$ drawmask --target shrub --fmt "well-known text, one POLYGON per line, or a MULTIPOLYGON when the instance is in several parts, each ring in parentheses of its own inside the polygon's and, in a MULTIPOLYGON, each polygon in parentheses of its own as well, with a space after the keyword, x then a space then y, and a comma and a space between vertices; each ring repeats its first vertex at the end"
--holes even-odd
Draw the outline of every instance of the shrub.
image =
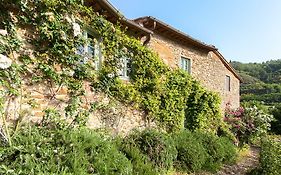
POLYGON ((144 175, 142 174, 149 175, 157 175, 158 173, 156 169, 154 167, 152 163, 146 155, 141 152, 138 148, 131 144, 123 143, 120 145, 121 150, 131 162, 133 166, 133 173, 137 175, 144 175))
POLYGON ((230 128, 233 133, 239 141, 241 146, 246 143, 250 143, 253 139, 259 138, 263 135, 267 133, 267 132, 270 128, 270 123, 273 119, 273 116, 266 113, 263 110, 259 109, 255 106, 253 107, 246 107, 245 109, 241 107, 237 109, 230 109, 228 106, 226 109, 225 116, 224 120, 231 126, 230 128))
POLYGON ((223 148, 223 150, 222 150, 224 154, 223 163, 231 164, 236 162, 238 154, 237 152, 237 148, 234 146, 233 141, 226 137, 221 137, 220 136, 219 141, 221 144, 223 148))
POLYGON ((75 139, 76 141, 77 139, 77 145, 78 145, 77 149, 83 150, 85 155, 81 154, 79 155, 84 156, 88 154, 88 160, 92 165, 93 163, 93 170, 95 170, 91 173, 106 174, 131 174, 132 172, 132 166, 129 160, 120 152, 118 150, 115 144, 107 139, 104 138, 100 136, 96 136, 94 135, 96 134, 88 130, 84 130, 87 132, 80 132, 74 137, 73 138, 73 143, 75 139), (95 138, 96 137, 96 139, 92 139, 95 138))
POLYGON ((270 110, 270 112, 274 117, 275 121, 274 119, 271 123, 271 132, 275 133, 273 134, 277 134, 281 135, 281 105, 279 104, 277 105, 273 108, 270 110))
POLYGON ((281 140, 277 141, 271 138, 267 137, 267 138, 262 139, 261 145, 260 162, 262 174, 271 175, 280 175, 281 173, 281 140))
POLYGON ((116 146, 110 141, 93 132, 88 129, 66 130, 55 130, 51 128, 41 128, 34 126, 29 127, 25 127, 20 130, 18 134, 13 137, 13 146, 0 148, 0 159, 1 163, 0 170, 0 174, 94 174, 132 174, 132 166, 129 160, 117 150, 116 146))
POLYGON ((180 133, 174 135, 176 146, 178 152, 176 161, 175 162, 175 167, 179 170, 185 171, 192 172, 200 170, 205 163, 207 158, 207 153, 203 146, 194 136, 194 134, 188 131, 185 130, 180 133))
POLYGON ((191 89, 191 93, 187 98, 186 106, 185 111, 185 128, 191 131, 196 131, 198 130, 208 132, 215 134, 216 134, 219 128, 222 124, 223 122, 221 118, 221 112, 220 103, 221 105, 220 99, 218 95, 207 91, 202 88, 199 84, 193 83, 191 89))
POLYGON ((126 137, 124 141, 125 147, 129 148, 129 150, 134 151, 137 149, 143 154, 147 156, 148 160, 153 164, 153 167, 159 171, 165 171, 172 167, 174 161, 176 157, 177 153, 173 140, 166 134, 165 133, 150 129, 146 129, 146 130, 139 132, 141 131, 134 131, 133 133, 126 137))
POLYGON ((207 159, 204 165, 203 169, 214 172, 218 170, 224 162, 225 163, 230 163, 234 161, 235 160, 236 152, 235 146, 233 145, 229 139, 225 138, 220 138, 217 136, 200 132, 195 132, 195 136, 200 142, 203 146, 208 154, 207 159))

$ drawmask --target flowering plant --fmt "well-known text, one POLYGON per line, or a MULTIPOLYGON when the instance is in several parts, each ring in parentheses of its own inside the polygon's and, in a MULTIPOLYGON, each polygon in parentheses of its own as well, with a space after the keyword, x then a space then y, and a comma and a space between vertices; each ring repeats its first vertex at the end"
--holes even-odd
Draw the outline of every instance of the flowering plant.
POLYGON ((265 113, 264 111, 257 108, 256 106, 252 107, 245 107, 247 108, 240 107, 236 109, 231 109, 230 105, 227 105, 226 109, 225 110, 225 114, 224 121, 230 125, 230 129, 236 137, 242 146, 245 143, 249 143, 252 139, 257 138, 264 134, 269 130, 270 130, 270 123, 273 119, 273 116, 265 113))

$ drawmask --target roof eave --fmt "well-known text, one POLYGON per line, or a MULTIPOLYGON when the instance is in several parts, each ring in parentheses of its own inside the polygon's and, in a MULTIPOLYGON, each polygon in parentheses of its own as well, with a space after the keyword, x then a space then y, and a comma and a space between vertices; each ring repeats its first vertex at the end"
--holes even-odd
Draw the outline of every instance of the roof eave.
POLYGON ((108 1, 106 0, 95 0, 100 4, 101 4, 108 10, 109 10, 112 15, 124 25, 136 29, 140 32, 144 34, 144 35, 148 35, 153 34, 153 32, 139 25, 133 21, 128 19, 117 9, 108 1))
POLYGON ((162 21, 158 20, 158 19, 151 16, 144 16, 146 17, 141 17, 134 20, 134 21, 138 22, 136 21, 146 20, 150 20, 154 21, 163 27, 172 32, 177 34, 182 37, 186 40, 193 44, 205 49, 209 50, 210 51, 214 51, 218 50, 215 46, 211 45, 209 45, 194 38, 175 28, 167 24, 162 21))
POLYGON ((223 63, 228 69, 229 70, 230 70, 237 79, 242 83, 243 83, 243 80, 242 79, 236 71, 228 62, 221 53, 217 50, 213 52, 220 58, 223 63))

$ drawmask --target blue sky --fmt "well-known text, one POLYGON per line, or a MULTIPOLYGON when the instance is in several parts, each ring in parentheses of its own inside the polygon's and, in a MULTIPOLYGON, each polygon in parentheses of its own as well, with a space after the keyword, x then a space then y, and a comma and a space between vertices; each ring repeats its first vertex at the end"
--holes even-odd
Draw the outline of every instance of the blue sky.
POLYGON ((124 14, 127 18, 132 19, 144 16, 153 16, 194 37, 208 44, 215 45, 227 60, 233 60, 243 62, 261 62, 273 59, 281 59, 281 0, 175 0, 171 1, 165 0, 109 0, 112 4, 124 14))

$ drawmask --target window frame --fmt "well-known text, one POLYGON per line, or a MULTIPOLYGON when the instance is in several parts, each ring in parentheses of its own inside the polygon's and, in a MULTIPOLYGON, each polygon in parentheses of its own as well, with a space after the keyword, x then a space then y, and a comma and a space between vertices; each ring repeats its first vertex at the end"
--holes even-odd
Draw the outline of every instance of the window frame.
POLYGON ((182 55, 181 57, 180 55, 180 59, 179 64, 181 69, 190 74, 191 74, 192 70, 191 72, 192 62, 192 60, 191 59, 187 57, 182 55), (184 60, 185 64, 185 66, 183 66, 183 62, 184 60), (188 64, 186 64, 186 63, 190 63, 188 64))
POLYGON ((231 77, 228 75, 226 75, 225 78, 225 91, 230 92, 231 90, 231 77))
POLYGON ((101 44, 102 40, 93 30, 88 27, 84 27, 83 32, 83 36, 88 40, 90 34, 92 40, 90 41, 92 42, 87 41, 82 47, 81 51, 78 50, 80 46, 82 45, 78 46, 77 51, 76 51, 79 56, 80 54, 83 59, 80 63, 85 64, 88 60, 93 59, 94 65, 95 70, 99 70, 101 68, 102 60, 102 53, 101 44), (88 54, 90 49, 88 48, 92 48, 92 53, 90 54, 88 54), (96 42, 93 41, 96 40, 96 42), (78 53, 79 52, 81 53, 78 53))
POLYGON ((127 57, 123 57, 119 60, 121 61, 121 66, 119 70, 120 74, 119 75, 120 78, 124 80, 129 80, 130 78, 129 73, 130 75, 129 71, 130 72, 132 68, 128 68, 128 65, 130 65, 132 61, 132 58, 127 57))

